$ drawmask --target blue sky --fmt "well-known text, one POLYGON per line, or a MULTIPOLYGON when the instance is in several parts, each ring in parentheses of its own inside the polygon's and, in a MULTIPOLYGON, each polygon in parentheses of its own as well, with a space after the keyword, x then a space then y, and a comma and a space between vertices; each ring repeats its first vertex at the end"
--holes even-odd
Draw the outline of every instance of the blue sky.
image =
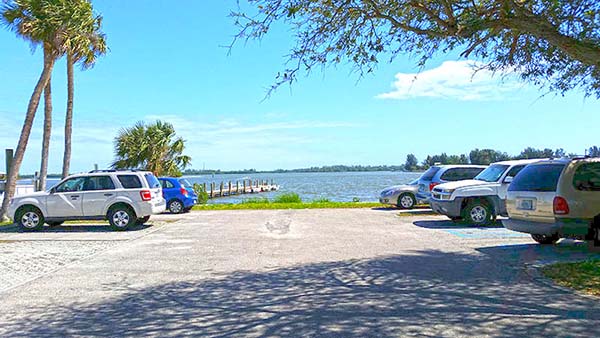
MULTIPOLYGON (((280 26, 261 42, 237 43, 229 56, 226 48, 236 30, 228 14, 235 6, 235 1, 171 1, 107 0, 94 2, 95 10, 102 14, 110 51, 93 69, 76 73, 74 132, 72 171, 90 170, 95 162, 105 168, 113 159, 113 139, 120 128, 130 126, 139 120, 150 121, 160 119, 173 123, 179 135, 187 140, 186 153, 193 157, 193 168, 258 169, 292 168, 338 164, 403 164, 408 153, 414 153, 421 161, 426 155, 444 152, 451 154, 467 153, 474 148, 493 148, 515 154, 527 146, 563 148, 568 152, 582 153, 586 147, 600 143, 596 136, 600 118, 600 101, 574 92, 565 96, 545 95, 535 88, 510 77, 502 82, 491 74, 480 73, 472 79, 469 61, 459 59, 454 55, 441 56, 431 61, 415 81, 415 61, 401 55, 392 63, 381 63, 375 73, 359 79, 349 65, 314 70, 309 76, 301 76, 292 87, 282 87, 263 102, 267 88, 283 65, 291 43, 291 32, 280 26)), ((32 53, 29 45, 3 27, 0 32, 0 145, 2 149, 16 146, 29 97, 41 70, 41 49, 32 53)), ((66 73, 65 63, 62 59, 56 66, 53 77, 54 105, 54 122, 49 171, 60 172, 62 163, 66 73)), ((23 174, 39 170, 43 113, 40 105, 22 169, 23 174)), ((5 162, 2 150, 0 161, 5 162)))

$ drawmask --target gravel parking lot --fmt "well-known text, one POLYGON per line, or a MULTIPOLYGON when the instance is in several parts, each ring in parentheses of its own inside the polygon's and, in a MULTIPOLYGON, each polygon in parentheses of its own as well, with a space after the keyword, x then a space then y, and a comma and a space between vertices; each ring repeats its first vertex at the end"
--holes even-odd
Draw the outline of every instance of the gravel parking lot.
POLYGON ((600 303, 597 298, 583 296, 553 285, 536 273, 535 266, 555 261, 583 259, 591 256, 584 244, 564 240, 555 246, 541 247, 524 235, 500 227, 478 228, 457 225, 437 216, 398 216, 398 211, 365 209, 339 210, 271 210, 195 212, 183 215, 164 215, 154 218, 154 225, 122 233, 109 231, 106 227, 73 227, 32 234, 19 232, 14 228, 0 228, 0 312, 0 336, 178 336, 186 334, 216 336, 442 336, 600 336, 600 303))

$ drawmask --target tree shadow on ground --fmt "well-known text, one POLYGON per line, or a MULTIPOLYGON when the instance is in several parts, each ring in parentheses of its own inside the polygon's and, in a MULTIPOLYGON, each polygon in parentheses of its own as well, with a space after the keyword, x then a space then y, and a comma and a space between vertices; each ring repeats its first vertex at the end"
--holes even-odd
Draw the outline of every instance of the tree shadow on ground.
POLYGON ((509 262, 512 264, 521 264, 525 263, 537 265, 549 264, 550 263, 572 261, 578 261, 590 259, 600 259, 600 253, 590 250, 586 242, 567 239, 561 239, 558 243, 551 245, 542 245, 537 243, 508 245, 489 247, 478 248, 477 251, 496 258, 502 261, 509 262))
MULTIPOLYGON (((41 305, 37 308, 27 308, 25 313, 5 313, 0 322, 0 335, 9 337, 24 336, 182 336, 187 335, 223 337, 227 336, 372 337, 393 337, 415 335, 422 337, 461 336, 600 336, 600 303, 536 281, 519 267, 496 260, 491 250, 488 254, 464 254, 430 250, 372 259, 317 263, 261 272, 238 271, 212 279, 193 279, 141 288, 122 283, 113 283, 102 285, 113 292, 99 303, 74 302, 68 305, 41 305)), ((159 274, 170 269, 164 266, 164 271, 147 271, 159 274)), ((128 280, 135 280, 137 276, 128 276, 128 280)))
MULTIPOLYGON (((0 233, 69 233, 92 232, 122 232, 114 230, 108 223, 104 224, 99 222, 97 223, 73 224, 69 224, 57 226, 52 226, 45 225, 41 230, 33 232, 25 231, 15 224, 0 227, 0 233)), ((146 224, 135 225, 128 228, 125 232, 140 231, 148 228, 152 226, 152 223, 144 223, 146 224)))
POLYGON ((413 224, 422 228, 433 229, 477 229, 500 228, 504 228, 500 220, 496 220, 496 221, 488 225, 484 226, 479 226, 472 224, 464 222, 457 222, 449 220, 424 220, 412 222, 413 224))

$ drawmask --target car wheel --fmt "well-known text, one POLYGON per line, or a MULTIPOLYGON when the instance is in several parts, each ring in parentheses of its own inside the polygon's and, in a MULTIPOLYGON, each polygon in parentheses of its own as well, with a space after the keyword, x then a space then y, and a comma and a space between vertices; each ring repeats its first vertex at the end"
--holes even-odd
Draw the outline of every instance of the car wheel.
POLYGON ((556 243, 559 239, 559 238, 558 234, 549 235, 535 234, 531 234, 531 236, 534 240, 540 244, 552 244, 556 243))
POLYGON ((182 213, 184 209, 183 203, 181 201, 177 200, 174 200, 170 201, 167 207, 171 213, 176 214, 182 213))
POLYGON ((146 223, 150 218, 150 216, 144 216, 146 217, 139 218, 136 220, 136 224, 138 225, 142 225, 146 223))
POLYGON ((44 217, 40 210, 34 207, 27 206, 22 208, 16 213, 15 217, 17 223, 23 231, 37 231, 42 229, 44 224, 44 217))
POLYGON ((595 227, 591 229, 591 239, 587 240, 588 248, 590 252, 596 252, 594 253, 600 252, 600 229, 595 227))
POLYGON ((121 231, 126 230, 130 226, 135 223, 136 217, 133 211, 129 207, 123 206, 119 206, 111 209, 108 215, 108 220, 112 228, 116 230, 121 231))
POLYGON ((61 225, 65 222, 61 221, 54 221, 50 222, 47 222, 47 224, 51 227, 56 227, 61 225))
POLYGON ((492 213, 491 209, 487 204, 480 201, 475 201, 468 204, 463 210, 462 214, 462 218, 467 222, 478 226, 483 225, 489 224, 492 218, 492 213))
POLYGON ((403 209, 411 209, 415 206, 416 202, 416 199, 412 194, 408 193, 403 193, 398 197, 397 206, 398 208, 403 209))

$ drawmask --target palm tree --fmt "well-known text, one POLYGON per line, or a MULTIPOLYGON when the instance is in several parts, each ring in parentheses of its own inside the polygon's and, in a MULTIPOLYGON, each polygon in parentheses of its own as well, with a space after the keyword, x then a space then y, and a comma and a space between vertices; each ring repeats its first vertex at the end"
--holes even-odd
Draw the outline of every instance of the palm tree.
POLYGON ((51 76, 44 90, 44 122, 42 144, 41 162, 40 173, 37 190, 45 190, 46 184, 47 172, 48 166, 49 146, 51 134, 52 124, 52 110, 51 87, 51 76))
POLYGON ((115 140, 115 149, 116 159, 112 167, 118 169, 138 168, 151 171, 158 176, 181 176, 181 171, 191 163, 191 157, 182 154, 185 147, 185 141, 181 138, 176 136, 174 128, 172 124, 160 121, 147 125, 140 121, 130 128, 121 129, 115 140))
POLYGON ((102 16, 98 15, 94 15, 92 4, 86 0, 79 0, 76 15, 71 16, 76 18, 73 32, 71 32, 66 40, 67 62, 67 101, 65 121, 65 143, 63 160, 62 177, 64 178, 69 175, 71 154, 74 87, 74 80, 73 69, 75 63, 80 63, 83 69, 91 68, 95 64, 97 57, 105 54, 107 50, 105 35, 101 32, 102 22, 102 16))
POLYGON ((41 95, 49 80, 56 60, 62 53, 62 42, 66 27, 59 16, 65 5, 69 4, 69 0, 14 0, 5 3, 2 7, 1 21, 11 29, 19 36, 28 41, 35 47, 41 45, 43 46, 44 55, 42 72, 35 86, 28 104, 24 122, 19 139, 17 148, 7 176, 4 198, 0 211, 0 218, 5 218, 9 202, 14 195, 17 178, 27 146, 35 114, 38 107, 41 95))

